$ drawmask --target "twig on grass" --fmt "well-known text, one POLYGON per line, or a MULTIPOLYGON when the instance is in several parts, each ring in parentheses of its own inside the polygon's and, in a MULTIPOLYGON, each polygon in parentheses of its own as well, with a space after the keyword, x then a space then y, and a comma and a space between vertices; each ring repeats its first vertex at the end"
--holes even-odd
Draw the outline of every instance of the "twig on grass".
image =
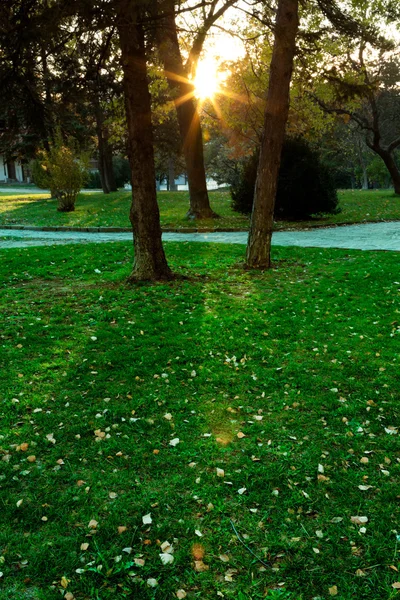
POLYGON ((257 560, 259 562, 264 566, 271 569, 271 565, 265 562, 254 553, 250 547, 248 547, 240 536, 232 520, 230 518, 230 522, 234 532, 237 538, 241 544, 245 547, 247 551, 253 555, 257 560))

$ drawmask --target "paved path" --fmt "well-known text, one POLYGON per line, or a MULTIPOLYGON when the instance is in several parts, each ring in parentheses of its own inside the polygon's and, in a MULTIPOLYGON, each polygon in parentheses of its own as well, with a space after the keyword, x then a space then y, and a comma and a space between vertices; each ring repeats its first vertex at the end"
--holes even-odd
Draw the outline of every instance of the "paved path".
MULTIPOLYGON (((400 222, 388 222, 327 228, 314 229, 306 231, 297 231, 275 232, 273 236, 273 245, 289 246, 337 248, 368 250, 383 250, 400 251, 400 222)), ((8 248, 76 243, 124 241, 131 241, 133 236, 129 233, 99 233, 68 231, 58 231, 54 232, 21 230, 10 230, 0 229, 0 248, 8 248)), ((163 241, 185 241, 247 244, 247 232, 216 232, 214 233, 163 233, 163 241)))

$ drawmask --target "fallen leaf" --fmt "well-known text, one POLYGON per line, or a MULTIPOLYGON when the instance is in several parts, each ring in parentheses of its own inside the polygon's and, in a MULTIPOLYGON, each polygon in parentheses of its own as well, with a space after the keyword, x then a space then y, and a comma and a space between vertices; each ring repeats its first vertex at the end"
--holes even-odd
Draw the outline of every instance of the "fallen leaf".
POLYGON ((160 547, 163 553, 173 553, 173 546, 167 541, 166 541, 162 543, 160 547))
POLYGON ((201 560, 204 558, 205 552, 204 548, 201 544, 197 543, 193 544, 191 552, 192 552, 192 555, 195 560, 201 560))
POLYGON ((60 583, 63 588, 66 589, 70 581, 71 580, 67 579, 64 575, 61 579, 60 583))
POLYGON ((223 555, 219 555, 219 559, 223 562, 225 562, 223 563, 229 562, 229 556, 225 554, 221 554, 223 555))
POLYGON ((16 506, 19 508, 22 504, 23 503, 23 499, 21 499, 17 501, 16 506))
POLYGON ((32 463, 36 461, 36 457, 35 455, 31 455, 27 457, 27 461, 31 463, 32 463))
POLYGON ((147 585, 150 587, 156 587, 158 585, 158 581, 157 580, 153 578, 149 578, 147 581, 147 585))
POLYGON ((145 560, 140 558, 134 558, 134 562, 136 566, 140 566, 141 567, 145 565, 145 560))
POLYGON ((109 494, 109 498, 112 499, 114 499, 118 497, 118 494, 114 492, 110 492, 109 494))
POLYGON ((82 551, 86 551, 88 549, 89 545, 89 543, 82 543, 80 547, 80 548, 82 551))
POLYGON ((196 560, 194 564, 195 571, 199 572, 203 572, 209 569, 209 566, 205 564, 204 563, 202 560, 196 560))
POLYGON ((241 439, 245 437, 245 434, 242 432, 240 430, 237 434, 237 436, 240 440, 241 439))
POLYGON ((399 581, 397 582, 396 582, 392 584, 392 588, 396 589, 400 589, 400 581, 399 581))
POLYGON ((171 440, 170 439, 169 445, 173 446, 177 446, 175 445, 179 444, 180 440, 179 438, 175 438, 171 440))
POLYGON ((203 537, 203 535, 200 531, 196 529, 195 532, 196 535, 200 537, 203 537))
POLYGON ((238 494, 241 495, 242 495, 247 491, 245 487, 242 488, 241 487, 238 491, 238 494))
POLYGON ((131 554, 132 552, 132 547, 126 547, 122 549, 122 551, 128 554, 131 554))
POLYGON ((351 522, 357 524, 364 524, 368 522, 368 517, 364 516, 351 516, 351 522))
POLYGON ((342 517, 334 517, 331 521, 331 523, 338 523, 344 520, 343 519, 342 517))
POLYGON ((172 554, 168 553, 162 553, 160 554, 159 554, 161 561, 164 564, 162 565, 166 565, 172 563, 174 560, 174 558, 172 554))
POLYGON ((28 443, 22 443, 19 448, 20 448, 20 450, 24 452, 28 449, 29 445, 28 443))
POLYGON ((64 597, 65 600, 74 600, 75 597, 74 596, 71 592, 67 592, 64 597))
POLYGON ((364 464, 368 464, 369 463, 369 459, 367 457, 363 457, 360 459, 360 463, 364 464))
POLYGON ((373 487, 374 486, 368 485, 359 485, 358 487, 361 491, 365 491, 373 487))
POLYGON ((142 517, 142 521, 144 525, 151 524, 152 522, 151 513, 148 513, 142 517))
POLYGON ((118 534, 121 534, 127 530, 127 527, 125 526, 118 526, 118 534))
POLYGON ((355 573, 355 575, 359 577, 363 577, 367 575, 366 574, 362 569, 357 569, 355 573))
POLYGON ((220 468, 216 468, 216 472, 218 477, 224 477, 225 475, 224 470, 220 468))
POLYGON ((176 592, 176 596, 179 600, 183 600, 187 595, 185 591, 186 590, 180 589, 176 592))
POLYGON ((336 596, 338 593, 338 589, 336 585, 333 586, 329 588, 328 587, 329 594, 332 596, 336 596))
POLYGON ((97 528, 98 522, 95 520, 93 519, 89 522, 88 527, 91 529, 95 529, 97 528))
POLYGON ((164 416, 165 419, 170 421, 171 419, 172 421, 172 417, 171 413, 166 413, 164 416))

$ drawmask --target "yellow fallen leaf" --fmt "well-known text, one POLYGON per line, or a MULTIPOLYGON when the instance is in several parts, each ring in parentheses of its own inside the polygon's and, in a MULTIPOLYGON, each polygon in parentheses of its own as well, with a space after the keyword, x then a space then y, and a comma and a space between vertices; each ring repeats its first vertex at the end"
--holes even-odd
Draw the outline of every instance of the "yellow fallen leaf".
POLYGON ((98 524, 99 523, 95 520, 93 519, 89 521, 88 527, 91 529, 96 529, 98 524))
POLYGON ((27 457, 27 461, 31 463, 32 463, 36 461, 36 457, 35 455, 31 455, 27 457))
POLYGON ((60 583, 63 588, 66 589, 70 581, 71 580, 67 579, 64 575, 61 579, 60 583))
POLYGON ((28 443, 22 443, 20 446, 20 450, 24 452, 28 449, 29 445, 28 443))
POLYGON ((121 534, 127 530, 127 527, 125 526, 119 526, 118 529, 118 533, 121 534))
POLYGON ((393 583, 392 586, 394 589, 400 589, 400 581, 393 583))
POLYGON ((240 440, 241 439, 245 437, 245 434, 242 432, 240 430, 237 434, 237 436, 240 440))
POLYGON ((185 591, 186 590, 181 589, 176 592, 176 596, 179 600, 183 600, 187 595, 185 591))
POLYGON ((330 595, 332 596, 336 596, 338 593, 338 589, 336 585, 333 586, 328 589, 330 595))
POLYGON ((89 545, 89 543, 82 543, 80 547, 80 548, 82 551, 86 551, 88 549, 89 545))
POLYGON ((202 560, 196 560, 194 563, 194 565, 195 571, 199 572, 203 572, 209 569, 209 566, 205 564, 204 563, 202 560))
POLYGON ((64 597, 65 600, 74 600, 75 597, 74 596, 71 592, 67 592, 64 597))

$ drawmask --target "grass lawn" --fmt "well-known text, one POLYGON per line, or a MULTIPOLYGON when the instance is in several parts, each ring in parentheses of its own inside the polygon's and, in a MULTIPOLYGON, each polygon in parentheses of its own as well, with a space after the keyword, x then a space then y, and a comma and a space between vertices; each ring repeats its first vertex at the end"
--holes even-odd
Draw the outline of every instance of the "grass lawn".
POLYGON ((341 600, 387 600, 398 596, 393 584, 399 581, 399 505, 398 410, 400 331, 398 253, 310 249, 274 248, 275 269, 264 274, 242 271, 243 248, 208 244, 166 244, 168 259, 176 272, 189 277, 172 283, 127 287, 124 282, 131 269, 131 243, 1 250, 0 459, 0 599, 134 599, 211 598, 302 600, 337 598, 341 600))
MULTIPOLYGON (((84 193, 79 195, 74 213, 58 213, 56 209, 56 201, 48 199, 48 195, 12 195, 0 191, 0 226, 13 224, 43 226, 102 226, 129 227, 129 208, 131 200, 131 192, 122 191, 106 195, 98 193, 84 193)), ((299 228, 350 223, 372 222, 390 220, 400 220, 400 199, 390 191, 353 191, 339 191, 340 205, 343 211, 338 214, 301 222, 276 222, 276 229, 299 228)), ((188 192, 158 192, 162 227, 176 229, 197 226, 185 218, 189 201, 188 192)), ((249 221, 248 217, 233 212, 230 205, 230 193, 218 191, 210 193, 211 205, 222 218, 217 220, 206 220, 201 223, 201 227, 223 229, 230 228, 244 230, 248 228, 249 221)))

